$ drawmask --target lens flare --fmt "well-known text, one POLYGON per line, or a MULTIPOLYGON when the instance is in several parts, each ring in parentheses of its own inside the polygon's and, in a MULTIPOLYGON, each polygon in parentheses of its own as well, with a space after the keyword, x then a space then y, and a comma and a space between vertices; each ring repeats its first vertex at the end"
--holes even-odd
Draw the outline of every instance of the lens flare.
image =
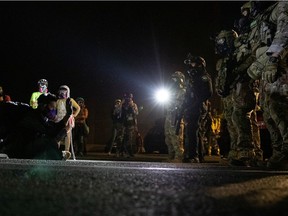
POLYGON ((161 104, 165 104, 169 102, 170 98, 170 92, 166 89, 162 88, 158 90, 157 90, 155 94, 155 98, 156 102, 157 102, 161 104))

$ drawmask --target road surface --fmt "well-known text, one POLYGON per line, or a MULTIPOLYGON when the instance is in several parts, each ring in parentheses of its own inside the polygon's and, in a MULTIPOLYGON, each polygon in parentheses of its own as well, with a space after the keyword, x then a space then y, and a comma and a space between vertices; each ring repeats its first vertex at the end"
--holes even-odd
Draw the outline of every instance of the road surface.
POLYGON ((121 161, 97 160, 77 160, 59 161, 0 159, 0 216, 37 215, 46 216, 71 215, 91 216, 95 215, 104 216, 201 216, 209 215, 218 216, 257 215, 261 216, 276 215, 287 215, 288 205, 288 171, 274 171, 263 169, 235 167, 230 167, 221 163, 185 164, 180 163, 121 161))

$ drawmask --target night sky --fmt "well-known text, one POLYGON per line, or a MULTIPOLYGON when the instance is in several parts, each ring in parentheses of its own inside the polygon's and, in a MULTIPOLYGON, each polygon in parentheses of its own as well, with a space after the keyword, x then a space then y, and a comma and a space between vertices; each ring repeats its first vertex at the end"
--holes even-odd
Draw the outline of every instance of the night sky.
POLYGON ((134 94, 135 103, 144 108, 139 117, 139 129, 145 134, 151 125, 157 118, 159 110, 153 103, 152 97, 154 89, 164 83, 171 74, 177 70, 186 71, 183 62, 188 52, 205 57, 208 72, 215 78, 215 59, 213 42, 208 38, 223 29, 232 29, 235 19, 239 18, 242 1, 184 1, 180 2, 172 1, 161 1, 157 2, 147 1, 128 1, 124 2, 98 1, 77 2, 73 1, 51 2, 8 2, 0 2, 0 23, 1 27, 0 38, 1 45, 0 84, 4 87, 4 91, 11 96, 12 100, 28 103, 32 92, 37 90, 37 81, 43 77, 49 81, 49 92, 56 93, 59 86, 65 84, 71 88, 71 97, 75 98, 80 96, 86 99, 86 103, 90 111, 89 122, 95 132, 90 137, 91 142, 101 142, 110 136, 110 119, 109 112, 114 100, 122 97, 124 92, 130 92, 134 94))

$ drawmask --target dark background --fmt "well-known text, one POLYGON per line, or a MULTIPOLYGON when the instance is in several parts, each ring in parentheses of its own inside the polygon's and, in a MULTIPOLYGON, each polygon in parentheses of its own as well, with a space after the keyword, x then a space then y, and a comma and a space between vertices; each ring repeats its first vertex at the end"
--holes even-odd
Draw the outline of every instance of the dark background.
MULTIPOLYGON (((207 71, 215 78, 215 67, 216 59, 213 42, 208 38, 223 29, 232 29, 234 22, 240 15, 240 7, 246 2, 232 1, 207 1, 197 2, 193 1, 171 2, 161 1, 157 2, 147 1, 140 2, 136 1, 116 2, 107 1, 67 2, 15 2, 0 2, 0 42, 1 46, 0 83, 6 93, 11 96, 12 100, 28 103, 32 92, 37 90, 37 81, 43 77, 49 81, 49 91, 56 94, 59 86, 64 84, 69 86, 71 90, 71 97, 75 98, 80 96, 86 99, 86 104, 89 110, 89 123, 91 131, 89 138, 89 143, 104 143, 109 139, 111 130, 110 110, 116 98, 122 98, 124 91, 133 93, 135 102, 144 109, 139 114, 139 128, 144 136, 158 118, 163 114, 163 110, 156 104, 152 97, 155 89, 164 84, 171 74, 177 70, 186 71, 183 62, 188 52, 204 57, 207 63, 207 71)), ((211 104, 221 110, 218 96, 214 94, 211 104)))

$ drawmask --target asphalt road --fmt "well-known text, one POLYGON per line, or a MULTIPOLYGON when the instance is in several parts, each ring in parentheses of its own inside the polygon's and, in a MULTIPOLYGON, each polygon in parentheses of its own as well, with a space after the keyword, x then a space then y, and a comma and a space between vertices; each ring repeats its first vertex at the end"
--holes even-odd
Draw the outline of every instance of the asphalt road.
POLYGON ((209 215, 216 216, 257 215, 261 216, 280 215, 287 215, 288 205, 288 171, 275 171, 252 168, 230 167, 219 162, 198 164, 192 164, 157 162, 124 161, 94 160, 78 160, 58 161, 0 159, 0 216, 36 215, 46 216, 71 215, 91 216, 95 215, 104 216, 201 216, 209 215))

